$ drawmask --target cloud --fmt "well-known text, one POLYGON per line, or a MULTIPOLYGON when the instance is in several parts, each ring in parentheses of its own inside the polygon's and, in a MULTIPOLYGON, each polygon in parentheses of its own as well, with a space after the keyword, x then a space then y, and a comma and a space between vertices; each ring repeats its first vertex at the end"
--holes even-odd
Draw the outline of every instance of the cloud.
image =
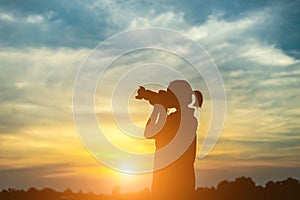
POLYGON ((257 62, 259 64, 269 66, 286 66, 294 64, 299 63, 299 61, 292 57, 285 54, 281 49, 277 49, 275 45, 265 45, 261 44, 256 41, 253 41, 252 43, 244 47, 245 51, 242 53, 241 57, 245 57, 247 59, 253 62, 257 62))
POLYGON ((44 49, 8 50, 7 49, 0 52, 0 60, 2 71, 0 78, 1 85, 0 104, 1 111, 0 116, 0 133, 12 133, 25 126, 34 125, 47 122, 52 122, 57 123, 58 119, 65 121, 72 118, 71 108, 72 92, 72 85, 77 71, 84 55, 88 52, 86 49, 78 50, 64 49, 56 50, 44 49))
POLYGON ((56 163, 58 164, 39 165, 31 167, 25 167, 4 169, 0 170, 0 175, 1 179, 0 184, 0 188, 19 188, 26 189, 30 187, 34 187, 40 189, 45 187, 49 187, 57 190, 62 191, 68 188, 77 191, 81 189, 85 191, 106 192, 112 190, 110 189, 114 187, 113 183, 109 183, 103 175, 101 176, 98 175, 93 177, 89 175, 78 175, 76 169, 74 168, 74 164, 70 163, 56 163), (101 186, 99 189, 99 184, 101 186))
POLYGON ((263 41, 261 39, 259 35, 263 26, 267 27, 274 23, 274 18, 271 12, 276 12, 269 8, 268 8, 262 10, 253 12, 249 12, 241 18, 237 18, 230 20, 225 20, 223 16, 226 15, 222 12, 215 12, 208 16, 207 20, 202 25, 197 25, 189 24, 185 19, 185 13, 179 12, 180 13, 168 12, 162 13, 152 18, 146 17, 138 17, 130 22, 129 28, 148 26, 156 26, 170 28, 174 28, 184 33, 189 37, 201 43, 210 53, 214 58, 214 60, 221 63, 226 62, 230 59, 243 58, 247 59, 258 64, 266 65, 283 66, 294 64, 298 61, 296 59, 288 55, 274 44, 267 44, 263 41))
POLYGON ((184 14, 182 13, 178 13, 170 12, 171 11, 163 13, 162 13, 154 17, 138 17, 134 19, 131 21, 130 22, 129 28, 146 27, 163 27, 174 28, 179 27, 183 28, 185 27, 181 27, 186 25, 186 23, 184 19, 184 14))
POLYGON ((31 24, 38 23, 42 23, 46 20, 45 19, 42 15, 29 15, 24 18, 19 18, 15 16, 11 13, 7 13, 4 12, 0 14, 0 20, 4 22, 5 24, 5 22, 24 23, 31 24))
MULTIPOLYGON (((298 2, 294 2, 286 4, 271 0, 262 2, 258 1, 254 3, 241 2, 236 0, 229 3, 200 1, 196 2, 190 1, 173 1, 169 3, 166 1, 159 1, 150 3, 143 1, 139 1, 134 3, 130 2, 89 0, 84 2, 75 0, 71 4, 67 1, 50 0, 46 3, 35 0, 30 0, 25 2, 20 0, 3 0, 0 4, 0 9, 1 13, 0 18, 1 24, 0 43, 2 46, 23 47, 33 46, 66 47, 78 48, 83 47, 94 47, 100 41, 125 29, 131 24, 131 27, 141 24, 167 26, 178 30, 185 29, 185 23, 195 28, 190 31, 200 33, 196 30, 199 25, 208 22, 207 16, 222 16, 223 21, 212 19, 209 20, 224 24, 225 30, 228 30, 227 25, 234 25, 234 23, 225 23, 229 21, 237 21, 249 13, 267 9, 271 10, 273 18, 276 22, 267 24, 264 20, 264 26, 256 27, 259 37, 271 43, 278 42, 280 47, 299 49, 293 43, 300 38, 295 34, 290 34, 288 39, 284 39, 285 35, 280 27, 286 27, 290 30, 296 22, 298 2), (287 14, 285 10, 291 10, 287 14)), ((225 33, 219 29, 213 33, 221 35, 225 33)), ((242 22, 246 23, 253 23, 253 18, 242 22)), ((237 23, 236 26, 243 26, 248 24, 243 24, 237 23)), ((236 31, 238 27, 234 27, 236 31)))
POLYGON ((44 46, 51 47, 94 47, 99 41, 108 36, 106 35, 113 27, 110 21, 109 16, 106 12, 105 7, 97 7, 97 9, 92 8, 87 4, 83 4, 79 1, 73 1, 71 6, 68 2, 52 0, 47 2, 47 4, 32 0, 31 2, 15 1, 5 1, 0 4, 0 10, 2 14, 0 16, 1 25, 0 42, 2 46, 19 47, 40 47, 44 46))

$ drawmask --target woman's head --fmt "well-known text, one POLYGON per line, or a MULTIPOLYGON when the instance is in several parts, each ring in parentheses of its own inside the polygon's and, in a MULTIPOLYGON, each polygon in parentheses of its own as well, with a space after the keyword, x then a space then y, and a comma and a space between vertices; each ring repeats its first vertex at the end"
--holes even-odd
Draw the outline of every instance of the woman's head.
POLYGON ((194 95, 197 107, 201 107, 202 103, 202 93, 201 95, 200 91, 193 91, 190 85, 187 81, 183 80, 175 80, 170 83, 167 89, 167 93, 173 94, 177 100, 178 101, 174 101, 174 107, 178 108, 181 107, 188 107, 188 105, 192 103, 193 99, 192 96, 194 95))

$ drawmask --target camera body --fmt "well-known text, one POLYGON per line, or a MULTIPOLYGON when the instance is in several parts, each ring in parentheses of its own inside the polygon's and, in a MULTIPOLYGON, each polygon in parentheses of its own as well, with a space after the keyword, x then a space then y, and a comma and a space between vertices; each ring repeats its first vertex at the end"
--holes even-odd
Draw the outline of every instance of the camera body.
POLYGON ((134 98, 139 99, 143 99, 149 101, 150 104, 152 105, 159 104, 163 106, 163 107, 167 109, 170 108, 174 108, 176 104, 177 100, 176 96, 173 94, 172 96, 169 91, 159 90, 158 92, 150 91, 152 90, 147 90, 143 87, 141 85, 138 91, 138 95, 134 98))
MULTIPOLYGON (((150 91, 152 90, 147 90, 143 87, 141 85, 137 92, 139 94, 134 98, 142 100, 143 99, 149 101, 150 104, 153 105, 158 104, 162 105, 165 109, 172 108, 176 108, 177 110, 180 106, 179 102, 175 94, 169 89, 167 91, 161 90, 157 91, 159 92, 150 91)), ((203 97, 201 92, 197 90, 193 91, 196 100, 193 105, 197 107, 197 108, 201 108, 202 106, 203 101, 203 97)))

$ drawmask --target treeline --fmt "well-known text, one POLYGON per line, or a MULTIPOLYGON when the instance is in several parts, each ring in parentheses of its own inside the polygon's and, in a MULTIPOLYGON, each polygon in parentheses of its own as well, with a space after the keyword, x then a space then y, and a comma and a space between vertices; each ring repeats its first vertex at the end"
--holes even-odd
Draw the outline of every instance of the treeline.
MULTIPOLYGON (((228 181, 226 180, 219 183, 217 187, 207 188, 198 188, 196 191, 196 199, 203 200, 287 200, 300 200, 300 183, 298 180, 291 178, 281 181, 274 182, 270 181, 264 186, 257 186, 251 178, 241 177, 236 179, 233 181, 228 181)), ((139 192, 123 194, 120 193, 120 187, 115 187, 111 195, 101 194, 95 194, 91 192, 87 193, 80 192, 74 192, 69 189, 63 192, 54 191, 53 189, 47 188, 40 190, 33 188, 28 189, 27 191, 23 190, 18 190, 10 188, 2 190, 0 193, 0 199, 3 200, 58 200, 130 200, 150 200, 150 193, 149 189, 145 189, 139 192)))
POLYGON ((196 193, 197 199, 214 200, 300 200, 300 184, 297 179, 289 178, 283 181, 276 181, 278 182, 269 181, 264 187, 260 186, 257 186, 251 178, 241 177, 231 182, 226 180, 219 183, 217 188, 197 188, 196 193))
POLYGON ((104 194, 96 194, 92 192, 84 193, 80 191, 78 192, 73 192, 72 190, 68 189, 63 192, 58 192, 50 188, 45 188, 41 190, 38 190, 34 188, 31 188, 26 191, 9 188, 1 191, 0 194, 0 200, 150 200, 150 193, 149 189, 145 189, 139 192, 123 194, 121 194, 115 191, 110 195, 104 194))

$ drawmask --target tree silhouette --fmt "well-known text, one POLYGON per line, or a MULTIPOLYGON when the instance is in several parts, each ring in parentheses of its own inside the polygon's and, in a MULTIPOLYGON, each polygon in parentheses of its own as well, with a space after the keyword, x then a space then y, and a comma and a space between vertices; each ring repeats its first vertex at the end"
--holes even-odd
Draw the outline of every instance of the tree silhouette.
MULTIPOLYGON (((257 186, 251 178, 247 177, 240 177, 232 181, 225 180, 219 183, 215 189, 215 187, 207 188, 200 188, 196 189, 196 199, 217 200, 287 200, 300 200, 300 183, 298 180, 291 178, 281 181, 268 181, 265 186, 257 186)), ((95 194, 92 192, 84 193, 80 190, 79 192, 75 193, 69 188, 62 192, 58 192, 50 188, 45 188, 41 190, 38 190, 32 187, 25 191, 21 189, 16 189, 12 188, 4 189, 0 192, 0 199, 7 200, 62 200, 62 199, 69 200, 150 200, 150 190, 147 188, 139 192, 123 194, 120 191, 120 187, 116 186, 112 191, 112 195, 100 194, 95 194)))

